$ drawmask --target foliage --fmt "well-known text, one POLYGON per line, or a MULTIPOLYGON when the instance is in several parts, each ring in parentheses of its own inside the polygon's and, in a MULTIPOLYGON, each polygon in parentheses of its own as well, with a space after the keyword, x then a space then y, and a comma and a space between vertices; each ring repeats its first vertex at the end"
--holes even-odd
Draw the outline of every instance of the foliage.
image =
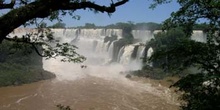
POLYGON ((185 101, 181 106, 183 110, 216 110, 220 109, 219 101, 220 99, 220 89, 219 91, 220 84, 219 75, 217 74, 205 74, 201 73, 197 74, 191 74, 183 78, 174 84, 173 86, 178 86, 180 91, 184 91, 183 95, 179 98, 185 101))
POLYGON ((112 43, 110 42, 113 42, 115 39, 116 41, 118 36, 116 35, 112 35, 111 37, 107 36, 104 38, 104 43, 108 42, 112 43))
POLYGON ((42 49, 43 53, 43 57, 45 57, 47 59, 51 58, 55 58, 59 56, 63 56, 64 57, 60 60, 64 62, 65 62, 69 61, 67 62, 73 62, 78 63, 83 61, 87 59, 85 57, 81 55, 76 52, 77 47, 68 43, 56 43, 55 46, 51 45, 43 45, 44 47, 42 49))
POLYGON ((146 67, 142 68, 142 70, 138 70, 130 72, 129 76, 130 75, 141 77, 149 78, 159 80, 164 78, 168 76, 168 74, 164 73, 164 71, 162 69, 158 68, 153 68, 148 66, 144 66, 146 67))
POLYGON ((131 44, 132 43, 134 38, 132 34, 132 30, 134 26, 135 25, 131 22, 126 23, 120 22, 118 23, 106 26, 106 28, 110 28, 113 29, 111 28, 116 29, 122 29, 122 33, 123 41, 121 42, 126 42, 126 44, 131 44))
MULTIPOLYGON (((175 55, 175 57, 180 56, 185 56, 185 60, 181 61, 188 66, 191 65, 195 65, 199 66, 202 71, 198 74, 193 75, 189 75, 183 78, 174 85, 175 87, 179 87, 179 91, 183 92, 182 98, 186 103, 182 105, 182 109, 187 110, 216 110, 220 108, 218 103, 216 103, 220 101, 220 91, 219 87, 220 77, 219 75, 220 71, 220 31, 219 33, 220 27, 220 0, 208 0, 204 1, 192 0, 177 0, 181 7, 177 12, 172 13, 171 17, 164 22, 164 29, 168 29, 168 30, 172 28, 181 26, 188 37, 190 37, 195 26, 196 22, 203 20, 208 28, 205 29, 207 39, 207 43, 201 43, 193 41, 184 41, 179 44, 174 46, 171 54, 175 55)), ((166 0, 160 0, 163 1, 168 1, 166 0)))
POLYGON ((93 23, 85 23, 85 25, 84 26, 80 26, 74 27, 73 28, 86 29, 91 29, 104 28, 103 26, 97 26, 93 23))
MULTIPOLYGON (((170 72, 174 70, 178 70, 177 68, 181 69, 186 65, 184 64, 179 63, 186 59, 185 58, 184 56, 176 56, 174 53, 173 49, 174 49, 177 47, 173 45, 181 45, 181 42, 186 41, 188 41, 188 38, 184 37, 186 36, 181 29, 175 28, 177 29, 173 29, 166 32, 161 32, 157 34, 154 35, 155 39, 153 39, 145 46, 150 47, 152 47, 154 51, 154 52, 151 58, 149 59, 153 62, 153 66, 156 67, 162 67, 165 71, 170 72)), ((178 51, 183 51, 184 53, 184 50, 180 50, 178 51)))
POLYGON ((47 28, 47 23, 43 22, 39 24, 39 28, 47 28))
MULTIPOLYGON (((163 28, 162 24, 160 24, 153 22, 146 22, 134 23, 131 21, 127 22, 119 22, 114 24, 110 24, 105 26, 98 26, 93 23, 85 23, 85 25, 83 26, 71 27, 73 28, 77 28, 92 29, 104 29, 102 28, 107 29, 123 29, 125 27, 129 27, 133 30, 148 30, 152 31, 157 30, 162 30, 163 28)), ((205 33, 208 28, 209 28, 207 24, 205 23, 196 23, 193 27, 194 30, 203 30, 205 33)))
POLYGON ((114 24, 110 24, 105 26, 96 26, 95 24, 91 23, 85 23, 85 26, 80 26, 76 28, 85 28, 89 29, 91 28, 95 29, 98 28, 113 29, 122 29, 126 31, 127 32, 131 31, 132 30, 148 30, 152 31, 156 30, 160 30, 162 29, 162 25, 157 23, 151 22, 134 23, 132 21, 127 21, 129 22, 119 22, 114 24))
POLYGON ((58 108, 60 109, 58 110, 70 110, 72 109, 68 106, 66 106, 59 104, 55 106, 58 108))
MULTIPOLYGON (((25 65, 39 65, 37 64, 41 65, 41 60, 38 60, 30 57, 37 55, 33 53, 33 50, 31 45, 20 43, 15 43, 8 41, 3 41, 3 42, 0 46, 0 63, 8 62, 9 63, 15 63, 25 65), (16 57, 18 56, 23 56, 21 57, 16 57)), ((38 57, 39 59, 39 56, 38 57)))
POLYGON ((169 3, 173 0, 152 0, 153 2, 150 6, 149 8, 153 9, 157 7, 159 5, 169 3))
POLYGON ((0 65, 0 86, 18 85, 37 81, 52 78, 56 76, 44 70, 43 71, 42 62, 42 57, 38 56, 34 51, 31 46, 27 44, 23 44, 15 43, 7 41, 4 41, 0 47, 0 54, 1 58, 0 65))
POLYGON ((94 23, 86 23, 84 27, 84 28, 88 28, 88 29, 92 28, 95 29, 96 27, 94 23))
POLYGON ((96 13, 99 12, 103 13, 105 12, 109 14, 115 12, 116 7, 120 6, 128 2, 128 0, 113 0, 109 1, 109 6, 103 6, 98 4, 94 1, 78 0, 40 0, 12 0, 9 4, 6 0, 2 0, 0 4, 0 9, 7 9, 9 10, 4 12, 0 17, 0 44, 4 39, 11 41, 19 42, 23 42, 31 45, 41 57, 52 58, 59 56, 66 57, 61 61, 66 61, 81 62, 85 60, 85 58, 75 52, 76 47, 67 43, 61 43, 54 39, 52 33, 46 29, 45 30, 46 24, 42 21, 47 20, 53 21, 56 20, 59 22, 50 27, 55 28, 65 28, 65 24, 61 22, 61 17, 66 15, 70 15, 74 19, 79 19, 80 17, 74 13, 77 10, 82 9, 86 10, 87 9, 92 11, 96 13), (25 27, 31 25, 36 25, 37 30, 36 34, 31 32, 26 34, 22 36, 22 39, 17 39, 18 36, 14 35, 14 36, 7 35, 15 29, 21 26, 25 27), (38 46, 43 47, 42 49, 38 50, 38 46), (42 53, 41 55, 39 51, 44 51, 42 53))
POLYGON ((47 59, 54 58, 61 56, 61 61, 75 62, 77 63, 85 60, 87 59, 83 56, 77 53, 76 52, 77 47, 69 43, 60 43, 60 41, 55 39, 53 33, 50 29, 41 28, 37 29, 37 32, 34 31, 21 36, 23 37, 18 39, 16 35, 13 39, 12 36, 10 36, 8 38, 4 38, 9 41, 17 42, 21 45, 26 46, 25 43, 32 47, 37 53, 39 56, 44 57, 47 59))
POLYGON ((202 23, 198 24, 198 23, 194 25, 193 28, 195 30, 202 30, 203 32, 207 32, 209 29, 209 25, 205 24, 207 23, 202 23))
POLYGON ((127 22, 129 23, 117 23, 116 26, 118 26, 121 30, 122 28, 122 37, 123 37, 125 42, 129 44, 131 44, 132 43, 134 38, 132 34, 132 30, 134 25, 132 22, 127 22))
POLYGON ((161 30, 162 27, 161 24, 156 23, 152 22, 147 22, 149 23, 136 23, 134 27, 135 30, 148 30, 152 31, 157 30, 161 30))
POLYGON ((66 24, 61 22, 58 22, 53 25, 48 27, 49 28, 65 28, 66 24))
POLYGON ((39 65, 34 65, 28 66, 30 65, 24 65, 12 63, 4 62, 6 63, 0 63, 0 82, 0 87, 2 86, 19 85, 34 82, 41 80, 43 80, 50 79, 55 77, 55 75, 42 69, 43 68, 39 65))

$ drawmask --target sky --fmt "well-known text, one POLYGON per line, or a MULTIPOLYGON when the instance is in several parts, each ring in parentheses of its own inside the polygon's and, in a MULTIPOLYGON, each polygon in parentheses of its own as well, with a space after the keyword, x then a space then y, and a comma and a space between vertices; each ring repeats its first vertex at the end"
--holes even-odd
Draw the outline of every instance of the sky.
MULTIPOLYGON (((68 16, 63 17, 62 19, 63 21, 66 25, 66 27, 70 27, 83 26, 86 24, 84 23, 93 23, 97 26, 103 26, 111 24, 114 24, 118 22, 126 22, 131 21, 135 23, 148 22, 162 23, 162 22, 170 16, 171 12, 176 11, 178 10, 180 6, 175 2, 170 2, 172 3, 160 5, 153 10, 151 9, 149 9, 149 7, 153 0, 128 0, 130 1, 121 6, 117 7, 116 12, 115 12, 109 17, 107 13, 102 13, 94 14, 94 12, 86 10, 79 10, 75 11, 75 14, 80 16, 81 17, 80 20, 72 19, 72 17, 68 16)), ((91 0, 89 1, 94 1, 98 4, 103 5, 109 5, 109 4, 111 1, 112 0, 91 0)), ((47 25, 51 25, 55 23, 55 22, 50 23, 52 22, 45 21, 49 24, 47 25)), ((6 2, 10 2, 10 0, 6 0, 6 2)), ((113 1, 117 1, 118 0, 113 0, 113 1)), ((174 1, 176 0, 172 0, 174 1)))
MULTIPOLYGON (((175 2, 169 3, 170 4, 159 5, 155 10, 149 9, 149 7, 152 2, 151 0, 130 0, 129 2, 119 7, 117 7, 116 12, 115 12, 109 17, 107 13, 102 13, 94 14, 93 12, 86 10, 78 10, 74 13, 81 16, 80 20, 76 20, 71 18, 72 17, 67 16, 63 18, 63 22, 67 24, 65 25, 68 27, 82 26, 86 23, 93 23, 98 26, 104 26, 109 24, 113 24, 119 22, 124 22, 131 21, 135 23, 146 22, 150 22, 161 23, 170 16, 171 12, 176 11, 179 9, 179 5, 175 2)), ((97 2, 95 3, 106 4, 108 3, 103 1, 111 1, 109 0, 96 0, 97 2)))

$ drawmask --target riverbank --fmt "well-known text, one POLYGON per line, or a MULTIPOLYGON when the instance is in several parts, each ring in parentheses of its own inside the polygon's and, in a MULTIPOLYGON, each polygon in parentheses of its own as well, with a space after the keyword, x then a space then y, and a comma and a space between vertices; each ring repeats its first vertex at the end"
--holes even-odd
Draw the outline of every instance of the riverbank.
POLYGON ((168 73, 165 73, 163 70, 159 69, 158 69, 149 68, 144 70, 140 70, 134 71, 126 72, 126 78, 130 79, 131 80, 145 82, 154 84, 158 84, 162 86, 168 87, 168 88, 180 79, 180 77, 176 75, 177 76, 174 76, 168 73))
POLYGON ((176 76, 171 77, 167 77, 162 79, 154 79, 149 77, 147 78, 145 77, 133 76, 129 78, 130 80, 144 83, 151 83, 153 87, 154 86, 163 86, 169 88, 170 88, 171 84, 172 85, 179 80, 179 77, 174 77, 176 76))
POLYGON ((0 64, 0 87, 9 86, 15 86, 19 85, 26 84, 43 80, 55 78, 56 77, 55 74, 52 73, 48 71, 44 70, 43 70, 41 66, 25 66, 19 65, 13 64, 15 65, 4 64, 0 64))

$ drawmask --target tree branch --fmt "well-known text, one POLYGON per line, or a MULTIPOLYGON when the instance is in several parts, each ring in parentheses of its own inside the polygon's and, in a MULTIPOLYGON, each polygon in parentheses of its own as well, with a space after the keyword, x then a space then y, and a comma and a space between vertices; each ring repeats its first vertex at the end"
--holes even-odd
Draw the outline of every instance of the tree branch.
MULTIPOLYGON (((203 65, 203 66, 207 72, 208 71, 210 73, 216 73, 214 74, 220 73, 220 70, 218 68, 220 67, 216 67, 212 64, 207 64, 204 62, 196 60, 196 63, 203 65)), ((210 63, 209 61, 208 63, 210 63)))
POLYGON ((42 55, 38 49, 34 44, 35 43, 31 43, 32 46, 37 54, 42 57, 48 57, 43 55, 42 55))
POLYGON ((13 8, 15 4, 15 0, 11 0, 11 3, 7 4, 5 4, 2 2, 0 2, 0 9, 8 9, 9 7, 9 9, 13 8))
POLYGON ((20 0, 21 4, 27 5, 28 3, 28 2, 24 0, 20 0))
MULTIPOLYGON (((15 9, 12 10, 3 16, 0 17, 0 42, 1 44, 2 40, 6 38, 6 36, 16 28, 20 26, 30 20, 36 18, 44 18, 49 16, 52 12, 60 10, 75 10, 88 8, 93 9, 97 11, 111 13, 115 12, 116 7, 117 7, 124 4, 130 0, 122 0, 110 5, 111 6, 100 6, 100 5, 87 1, 89 2, 83 2, 73 3, 69 1, 71 0, 38 0, 33 2, 19 8, 15 9)), ((14 1, 16 0, 12 0, 14 1)))
POLYGON ((17 42, 24 43, 32 45, 32 46, 37 54, 42 57, 48 57, 43 55, 42 55, 38 49, 35 44, 36 44, 38 43, 30 42, 21 38, 10 38, 6 37, 5 40, 12 41, 13 42, 17 42))

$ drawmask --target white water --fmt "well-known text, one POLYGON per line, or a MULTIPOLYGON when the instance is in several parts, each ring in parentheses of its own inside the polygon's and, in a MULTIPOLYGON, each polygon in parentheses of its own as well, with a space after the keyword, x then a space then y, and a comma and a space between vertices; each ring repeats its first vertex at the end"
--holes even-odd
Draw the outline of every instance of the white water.
POLYGON ((135 39, 139 39, 141 42, 145 43, 149 41, 154 38, 153 33, 151 31, 147 30, 133 30, 132 33, 135 39))
POLYGON ((197 30, 192 32, 194 33, 192 34, 191 39, 194 40, 198 42, 205 42, 203 43, 207 42, 207 40, 206 36, 203 31, 197 30))

